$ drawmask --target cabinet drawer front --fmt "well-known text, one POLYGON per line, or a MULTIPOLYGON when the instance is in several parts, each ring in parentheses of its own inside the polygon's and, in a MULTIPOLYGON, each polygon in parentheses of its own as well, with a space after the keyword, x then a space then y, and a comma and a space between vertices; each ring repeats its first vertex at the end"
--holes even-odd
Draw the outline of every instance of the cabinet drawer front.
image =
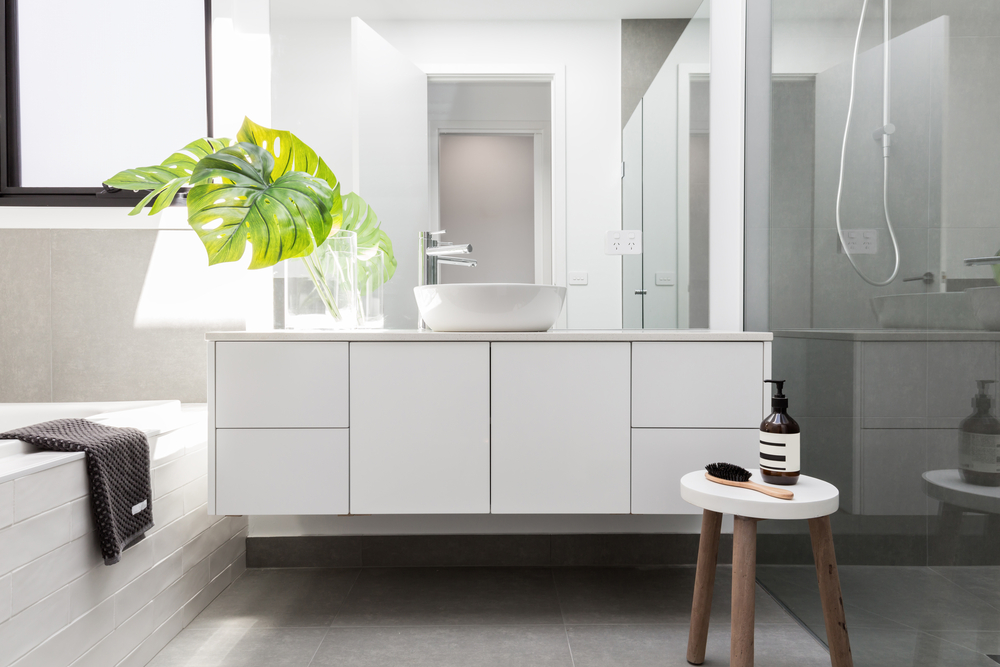
POLYGON ((629 343, 563 343, 493 343, 492 348, 491 404, 492 408, 492 513, 629 513, 629 343))
POLYGON ((219 428, 343 428, 349 425, 348 389, 349 354, 347 342, 300 342, 283 341, 279 342, 216 342, 215 426, 219 428))
POLYGON ((632 514, 700 514, 702 510, 684 501, 680 494, 680 478, 713 462, 730 462, 748 469, 757 468, 759 460, 759 429, 632 429, 632 514))
POLYGON ((759 427, 764 393, 764 363, 763 344, 759 342, 635 342, 632 347, 632 427, 702 428, 744 428, 759 427))
POLYGON ((368 342, 351 344, 351 511, 360 514, 430 514, 489 513, 489 477, 490 426, 489 403, 489 344, 476 342, 368 342))
POLYGON ((345 514, 349 513, 349 437, 347 429, 217 429, 216 434, 216 502, 218 514, 274 514, 278 515, 345 514))

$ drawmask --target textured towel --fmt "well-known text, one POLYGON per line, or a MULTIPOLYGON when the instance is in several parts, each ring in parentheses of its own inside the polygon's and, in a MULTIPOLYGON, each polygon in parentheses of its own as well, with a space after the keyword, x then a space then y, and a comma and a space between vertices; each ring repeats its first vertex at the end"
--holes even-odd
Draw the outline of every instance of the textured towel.
POLYGON ((137 429, 105 426, 85 419, 72 418, 49 421, 0 434, 0 439, 17 439, 51 451, 85 451, 90 490, 91 507, 105 564, 110 565, 118 562, 122 551, 138 542, 153 525, 152 513, 149 446, 145 434, 137 429))

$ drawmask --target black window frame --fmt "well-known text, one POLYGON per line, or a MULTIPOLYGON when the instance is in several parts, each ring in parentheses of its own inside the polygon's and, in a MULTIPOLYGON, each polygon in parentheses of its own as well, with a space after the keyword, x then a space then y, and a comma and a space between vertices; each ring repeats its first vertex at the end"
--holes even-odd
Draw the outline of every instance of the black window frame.
MULTIPOLYGON (((0 78, 0 98, 3 102, 3 119, 0 123, 0 206, 89 207, 134 207, 144 196, 143 192, 121 191, 109 191, 99 185, 95 187, 23 187, 12 183, 18 183, 20 178, 20 115, 17 16, 18 0, 0 0, 3 4, 0 29, 0 67, 5 75, 0 78)), ((212 0, 204 0, 204 18, 206 85, 206 136, 213 137, 212 52, 211 30, 212 24, 212 0)))

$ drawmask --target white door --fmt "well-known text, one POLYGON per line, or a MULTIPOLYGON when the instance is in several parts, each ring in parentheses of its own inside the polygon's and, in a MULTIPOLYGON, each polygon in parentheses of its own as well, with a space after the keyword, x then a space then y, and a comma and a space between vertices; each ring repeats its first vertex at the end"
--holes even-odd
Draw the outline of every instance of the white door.
POLYGON ((490 513, 490 465, 489 342, 377 342, 373 343, 351 343, 350 396, 350 480, 351 512, 355 514, 433 514, 490 513))
POLYGON ((491 352, 492 464, 492 513, 497 514, 560 513, 627 514, 630 510, 630 343, 566 343, 493 343, 491 352))
POLYGON ((418 232, 428 228, 427 78, 424 72, 360 19, 352 18, 353 71, 356 111, 354 133, 354 190, 372 207, 393 243, 395 257, 398 263, 396 274, 385 286, 386 326, 392 328, 414 328, 417 324, 417 311, 412 292, 417 277, 416 242, 418 232))

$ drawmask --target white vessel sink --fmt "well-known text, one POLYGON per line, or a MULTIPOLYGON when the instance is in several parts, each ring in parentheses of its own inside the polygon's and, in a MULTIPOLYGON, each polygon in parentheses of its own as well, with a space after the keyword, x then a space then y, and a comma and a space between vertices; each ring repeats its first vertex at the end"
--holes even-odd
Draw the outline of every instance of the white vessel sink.
POLYGON ((971 302, 975 317, 982 327, 991 331, 1000 331, 1000 287, 969 288, 966 292, 971 302))
POLYGON ((975 319, 971 300, 966 292, 931 292, 933 293, 902 294, 873 297, 871 302, 880 326, 887 329, 946 330, 975 330, 985 328, 975 319))
POLYGON ((565 300, 566 288, 561 286, 508 283, 472 283, 416 286, 414 290, 415 299, 423 319, 432 330, 442 332, 467 331, 546 331, 553 325, 561 312, 565 300))

